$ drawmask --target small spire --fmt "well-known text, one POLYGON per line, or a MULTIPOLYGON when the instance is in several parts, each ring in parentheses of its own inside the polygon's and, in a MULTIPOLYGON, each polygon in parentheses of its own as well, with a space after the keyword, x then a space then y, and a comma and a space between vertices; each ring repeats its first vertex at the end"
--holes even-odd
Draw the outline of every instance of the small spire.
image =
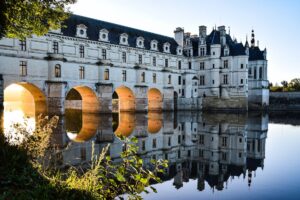
POLYGON ((230 26, 228 26, 228 28, 229 32, 228 33, 230 37, 230 26))
POLYGON ((252 36, 251 43, 251 47, 255 47, 255 36, 253 28, 252 31, 251 38, 252 36))

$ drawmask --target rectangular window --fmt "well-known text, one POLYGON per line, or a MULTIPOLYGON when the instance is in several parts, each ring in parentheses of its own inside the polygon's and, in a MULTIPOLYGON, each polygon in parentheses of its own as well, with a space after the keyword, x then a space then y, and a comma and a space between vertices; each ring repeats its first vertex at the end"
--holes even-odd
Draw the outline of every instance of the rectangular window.
POLYGON ((27 62, 25 61, 20 61, 20 70, 21 76, 27 76, 27 62))
POLYGON ((156 66, 156 57, 153 57, 153 66, 156 66))
POLYGON ((171 137, 168 137, 168 146, 171 146, 171 137))
POLYGON ((182 143, 181 142, 181 137, 182 136, 178 135, 178 144, 182 143))
POLYGON ((212 68, 215 68, 215 64, 214 65, 213 63, 212 68))
POLYGON ((226 152, 222 152, 221 155, 223 161, 226 161, 227 159, 227 153, 226 152))
POLYGON ((200 48, 200 56, 204 56, 205 54, 205 48, 200 48))
POLYGON ((244 80, 242 78, 240 81, 240 84, 244 84, 244 80))
POLYGON ((80 58, 84 58, 85 54, 84 47, 83 45, 80 45, 79 51, 80 55, 80 58))
POLYGON ((205 62, 200 62, 200 70, 204 70, 205 68, 205 62))
POLYGON ((182 89, 182 97, 186 96, 185 95, 185 91, 186 90, 182 89))
POLYGON ((204 156, 204 151, 201 149, 199 149, 199 157, 203 158, 204 156))
POLYGON ((184 86, 185 84, 185 80, 184 78, 182 83, 183 83, 184 86))
POLYGON ((223 147, 227 147, 227 137, 222 137, 222 145, 223 147))
POLYGON ((153 73, 153 83, 156 83, 156 73, 153 73))
POLYGON ((201 86, 205 85, 205 76, 204 75, 200 75, 200 84, 201 86))
POLYGON ((142 72, 141 75, 141 82, 144 83, 145 81, 145 72, 142 72))
POLYGON ((181 61, 179 59, 178 64, 178 69, 181 69, 181 61))
POLYGON ((142 64, 143 60, 142 62, 142 55, 138 55, 138 60, 139 64, 142 64))
POLYGON ((104 80, 109 80, 109 69, 105 69, 104 74, 104 80))
POLYGON ((61 78, 61 66, 58 64, 56 64, 55 66, 55 70, 54 74, 55 72, 55 77, 59 78, 60 76, 61 78))
POLYGON ((191 69, 192 69, 192 63, 190 61, 188 64, 188 68, 191 69))
POLYGON ((156 139, 153 139, 152 146, 154 148, 156 148, 157 144, 156 146, 156 139))
POLYGON ((223 84, 228 84, 228 76, 229 75, 225 74, 223 76, 223 84))
POLYGON ((145 140, 143 140, 142 143, 142 151, 145 151, 146 147, 145 140))
POLYGON ((20 48, 22 51, 26 51, 27 47, 26 42, 26 40, 20 40, 19 46, 20 44, 20 48))
POLYGON ((57 41, 54 41, 53 44, 53 52, 54 54, 58 54, 59 52, 59 48, 58 50, 59 45, 57 41))
POLYGON ((257 79, 257 68, 255 66, 254 71, 254 79, 257 79))
POLYGON ((125 63, 126 63, 126 52, 122 52, 122 62, 125 63))
POLYGON ((241 63, 241 69, 245 68, 244 67, 243 63, 242 65, 241 63))
POLYGON ((126 70, 122 70, 122 80, 125 82, 127 78, 127 75, 126 70))
POLYGON ((228 67, 228 60, 224 60, 224 68, 227 69, 228 67))
POLYGON ((79 79, 84 79, 85 77, 85 68, 82 66, 80 66, 79 69, 79 79))
POLYGON ((199 144, 202 144, 203 146, 204 142, 204 135, 200 135, 199 140, 199 144))
POLYGON ((172 83, 171 76, 172 75, 168 75, 168 84, 171 84, 172 83))
POLYGON ((168 59, 165 59, 165 67, 168 67, 168 59))
POLYGON ((181 85, 181 76, 178 76, 178 85, 181 85))
POLYGON ((107 54, 106 49, 102 49, 102 59, 105 60, 107 59, 107 54))
POLYGON ((250 67, 248 70, 248 74, 251 75, 252 73, 252 71, 250 67))

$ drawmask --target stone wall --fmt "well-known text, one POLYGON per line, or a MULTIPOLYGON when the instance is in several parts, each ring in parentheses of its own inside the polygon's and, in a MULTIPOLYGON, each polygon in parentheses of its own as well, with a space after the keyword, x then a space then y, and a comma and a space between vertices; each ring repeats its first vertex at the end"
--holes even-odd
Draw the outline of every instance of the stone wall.
POLYGON ((270 110, 279 111, 284 111, 282 110, 291 111, 300 110, 300 92, 270 92, 270 103, 269 108, 270 110))
POLYGON ((202 107, 203 105, 203 110, 239 110, 246 111, 248 108, 248 101, 246 97, 237 97, 226 99, 224 99, 216 97, 204 97, 203 100, 202 107))

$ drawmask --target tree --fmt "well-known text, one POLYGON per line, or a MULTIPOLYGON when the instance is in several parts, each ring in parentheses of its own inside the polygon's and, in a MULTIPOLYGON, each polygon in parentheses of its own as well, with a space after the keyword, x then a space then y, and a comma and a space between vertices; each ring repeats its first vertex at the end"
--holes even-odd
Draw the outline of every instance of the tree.
POLYGON ((69 12, 68 5, 74 4, 77 0, 0 0, 0 38, 4 37, 24 39, 24 38, 29 37, 34 34, 40 36, 46 34, 50 29, 55 30, 60 28, 61 22, 68 18, 69 12))
POLYGON ((292 88, 297 91, 300 91, 300 78, 296 78, 292 79, 289 83, 289 87, 292 88))
POLYGON ((288 82, 284 80, 281 82, 281 85, 285 88, 289 87, 288 86, 288 82))

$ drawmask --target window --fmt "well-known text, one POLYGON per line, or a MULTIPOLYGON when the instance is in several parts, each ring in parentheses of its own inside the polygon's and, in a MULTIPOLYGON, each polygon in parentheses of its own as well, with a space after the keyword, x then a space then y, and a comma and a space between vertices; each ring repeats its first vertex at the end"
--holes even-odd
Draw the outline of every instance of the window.
POLYGON ((59 78, 60 76, 61 78, 61 65, 57 64, 55 66, 55 70, 54 74, 55 72, 55 77, 59 78))
POLYGON ((188 64, 188 68, 191 69, 192 67, 192 63, 190 61, 188 64))
POLYGON ((182 151, 178 150, 178 158, 182 157, 181 156, 181 152, 182 151))
POLYGON ((181 69, 181 60, 179 60, 178 63, 178 69, 181 69))
POLYGON ((200 75, 200 84, 201 86, 205 85, 205 76, 204 75, 200 75))
POLYGON ((182 89, 182 97, 186 96, 185 95, 185 91, 186 90, 182 89))
POLYGON ((204 142, 204 135, 200 135, 199 138, 199 144, 202 144, 203 146, 204 142))
POLYGON ((144 84, 145 80, 145 72, 142 72, 141 75, 141 82, 143 82, 144 84))
POLYGON ((222 137, 222 145, 223 147, 227 147, 227 137, 222 137))
POLYGON ((199 157, 203 158, 204 156, 204 151, 201 149, 199 149, 199 157))
POLYGON ((105 60, 107 59, 107 54, 106 49, 102 49, 102 59, 105 60))
POLYGON ((223 76, 223 84, 228 84, 228 76, 229 75, 225 74, 223 76))
POLYGON ((153 83, 156 83, 156 73, 153 73, 153 83))
POLYGON ((153 139, 152 143, 152 147, 155 148, 156 148, 156 139, 153 139))
POLYGON ((127 75, 126 70, 122 70, 122 80, 125 81, 126 81, 127 77, 126 78, 127 75))
POLYGON ((240 81, 240 84, 244 84, 244 80, 242 78, 240 81))
POLYGON ((200 48, 200 56, 204 56, 205 54, 205 48, 200 48))
POLYGON ((184 78, 182 83, 183 83, 184 86, 185 84, 185 80, 184 78))
POLYGON ((55 41, 53 43, 53 53, 58 54, 59 52, 59 48, 58 50, 59 45, 58 47, 58 43, 59 42, 55 41))
POLYGON ((20 48, 22 51, 26 51, 27 47, 26 42, 26 40, 20 40, 20 44, 19 42, 20 46, 20 48))
POLYGON ((181 85, 181 76, 178 76, 178 85, 181 85))
POLYGON ((21 76, 27 76, 27 62, 25 61, 20 61, 20 70, 21 76))
POLYGON ((143 140, 142 143, 142 151, 145 151, 146 147, 145 140, 143 140))
POLYGON ((79 79, 84 79, 85 77, 85 68, 82 66, 80 66, 79 69, 79 79))
POLYGON ((171 79, 171 75, 168 75, 168 84, 171 84, 172 80, 171 79))
POLYGON ((181 137, 182 136, 178 135, 178 144, 182 143, 181 142, 181 137))
POLYGON ((165 59, 165 67, 168 67, 168 59, 165 59))
POLYGON ((227 69, 228 67, 228 60, 224 60, 224 68, 227 69))
POLYGON ((243 63, 242 65, 241 63, 241 69, 245 68, 244 67, 243 63))
POLYGON ((122 62, 125 63, 126 63, 126 52, 122 52, 122 62))
POLYGON ((205 62, 200 62, 200 70, 204 70, 205 66, 205 62))
POLYGON ((216 83, 214 82, 216 81, 212 80, 212 84, 216 83))
POLYGON ((227 153, 226 152, 222 152, 221 155, 223 161, 226 161, 227 159, 227 153))
POLYGON ((153 61, 153 66, 156 66, 156 57, 153 57, 152 63, 153 61))
POLYGON ((252 73, 252 71, 250 67, 248 70, 248 74, 251 75, 252 73))
POLYGON ((215 68, 215 64, 214 65, 213 63, 212 68, 215 68))
POLYGON ((262 79, 262 67, 260 67, 259 70, 259 79, 262 79))
POLYGON ((213 55, 215 55, 215 52, 213 52, 213 55))
POLYGON ((257 79, 257 70, 255 66, 254 69, 254 79, 257 79))
POLYGON ((84 54, 85 54, 84 50, 84 46, 82 45, 81 44, 79 48, 80 58, 84 58, 84 54))
POLYGON ((105 40, 107 36, 106 36, 105 32, 103 35, 102 33, 102 39, 105 40))
POLYGON ((141 54, 138 56, 138 60, 139 64, 142 64, 142 55, 141 54))
POLYGON ((171 146, 171 137, 168 137, 168 146, 171 146))
POLYGON ((104 80, 109 80, 109 69, 105 69, 104 74, 104 80))

